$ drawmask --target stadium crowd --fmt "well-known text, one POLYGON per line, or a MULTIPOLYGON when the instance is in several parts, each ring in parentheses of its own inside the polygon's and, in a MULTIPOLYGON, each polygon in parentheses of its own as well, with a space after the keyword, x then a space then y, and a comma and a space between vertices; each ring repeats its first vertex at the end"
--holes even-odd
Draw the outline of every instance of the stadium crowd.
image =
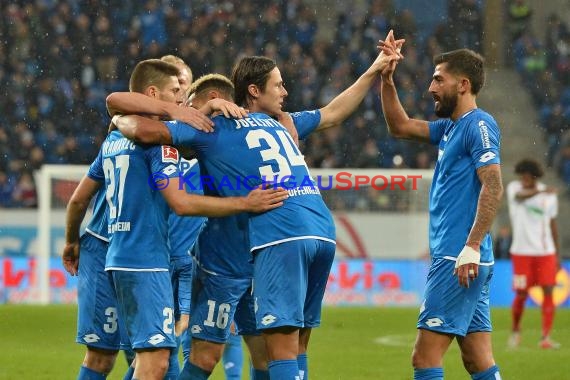
MULTIPOLYGON (((177 55, 189 63, 195 78, 210 72, 228 73, 239 55, 264 55, 275 59, 280 67, 289 93, 285 110, 292 111, 326 104, 360 75, 375 56, 377 42, 391 28, 409 41, 397 80, 403 105, 422 119, 433 119, 433 103, 425 88, 432 74, 431 58, 434 54, 459 47, 469 47, 480 52, 483 16, 477 0, 450 0, 437 25, 419 24, 416 11, 397 8, 397 0, 368 0, 368 9, 358 10, 337 2, 331 4, 337 16, 333 31, 326 39, 319 38, 319 13, 301 0, 291 1, 244 0, 237 6, 231 1, 146 0, 143 6, 131 1, 60 1, 45 0, 41 1, 12 1, 1 4, 0 83, 4 92, 0 102, 0 207, 35 207, 37 202, 33 172, 43 164, 87 164, 92 161, 106 133, 102 120, 106 120, 105 97, 112 91, 127 91, 129 74, 138 60, 169 54, 177 55)), ((371 92, 357 113, 342 128, 310 138, 304 143, 303 150, 310 167, 397 167, 428 168, 433 166, 437 153, 432 146, 412 145, 388 137, 376 92, 371 92)))

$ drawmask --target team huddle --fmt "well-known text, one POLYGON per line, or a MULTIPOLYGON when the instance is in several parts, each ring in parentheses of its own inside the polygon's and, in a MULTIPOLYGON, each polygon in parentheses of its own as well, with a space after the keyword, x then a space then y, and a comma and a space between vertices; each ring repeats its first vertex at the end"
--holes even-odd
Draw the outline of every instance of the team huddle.
POLYGON ((287 183, 287 178, 311 178, 297 141, 316 131, 338 126, 356 110, 372 86, 379 80, 382 108, 391 134, 439 145, 440 153, 430 197, 430 249, 433 259, 418 325, 418 336, 413 356, 414 379, 443 379, 442 358, 453 337, 457 337, 467 371, 476 379, 500 379, 490 345, 491 329, 488 290, 493 261, 489 230, 502 193, 498 127, 492 117, 476 107, 475 98, 484 81, 482 57, 464 48, 435 58, 436 69, 430 89, 436 105, 436 114, 443 119, 433 122, 410 119, 400 104, 392 77, 401 55, 402 40, 396 40, 391 31, 379 45, 380 55, 357 81, 322 108, 291 113, 282 110, 287 93, 278 67, 273 59, 257 56, 242 57, 235 65, 230 78, 217 74, 206 75, 193 83, 186 63, 171 56, 138 62, 132 73, 128 93, 112 93, 106 100, 112 120, 106 141, 68 203, 64 265, 71 274, 79 276, 77 341, 88 348, 77 379, 104 379, 112 369, 119 350, 133 350, 136 355, 124 379, 207 379, 221 358, 231 333, 242 336, 251 354, 251 379, 307 380, 309 376, 307 355, 311 331, 321 324, 321 306, 335 251, 335 228, 332 216, 318 191, 289 191, 272 183, 287 183), (81 222, 91 199, 95 198, 93 216, 83 236, 79 236, 81 222), (247 187, 222 186, 227 179, 247 179, 247 187), (184 178, 201 179, 204 175, 210 179, 209 186, 194 186, 184 178), (185 354, 182 369, 177 361, 180 344, 185 354), (450 208, 460 204, 467 209, 460 215, 450 208), (453 314, 447 311, 449 304, 456 305, 453 314))

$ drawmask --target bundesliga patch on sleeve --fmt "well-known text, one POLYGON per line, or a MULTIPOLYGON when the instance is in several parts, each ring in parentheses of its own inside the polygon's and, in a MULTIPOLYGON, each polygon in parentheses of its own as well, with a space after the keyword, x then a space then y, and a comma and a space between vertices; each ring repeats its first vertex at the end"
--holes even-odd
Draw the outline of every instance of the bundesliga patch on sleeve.
POLYGON ((171 146, 162 146, 162 162, 165 163, 170 163, 177 164, 179 160, 179 154, 177 149, 171 146))

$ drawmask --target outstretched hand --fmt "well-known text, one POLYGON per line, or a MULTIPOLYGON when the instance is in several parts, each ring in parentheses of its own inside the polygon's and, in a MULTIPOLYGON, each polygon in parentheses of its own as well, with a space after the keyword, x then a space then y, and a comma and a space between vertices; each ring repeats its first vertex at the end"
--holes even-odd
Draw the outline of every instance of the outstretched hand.
POLYGON ((181 106, 178 106, 173 108, 170 115, 170 119, 174 120, 178 120, 182 122, 190 125, 196 129, 201 131, 208 132, 213 132, 213 123, 208 117, 198 110, 194 108, 181 106))
POLYGON ((403 59, 403 55, 400 53, 402 45, 406 41, 403 39, 396 40, 393 33, 393 30, 390 30, 387 35, 385 40, 379 40, 379 45, 377 46, 380 51, 379 55, 374 62, 371 67, 376 71, 382 73, 387 67, 391 65, 395 65, 399 60, 403 59))
POLYGON ((385 40, 379 40, 378 49, 380 50, 380 54, 377 60, 386 60, 386 62, 379 70, 383 78, 388 77, 392 75, 399 61, 405 57, 401 53, 402 47, 406 39, 400 39, 396 40, 393 33, 393 30, 390 30, 385 40))

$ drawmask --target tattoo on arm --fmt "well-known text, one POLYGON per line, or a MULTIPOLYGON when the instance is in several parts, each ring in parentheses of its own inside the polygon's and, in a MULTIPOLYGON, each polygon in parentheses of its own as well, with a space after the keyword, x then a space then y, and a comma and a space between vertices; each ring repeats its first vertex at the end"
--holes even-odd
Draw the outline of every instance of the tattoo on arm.
POLYGON ((482 184, 482 188, 479 197, 475 220, 467 240, 467 245, 475 244, 479 246, 483 239, 490 229, 500 204, 503 192, 503 188, 500 169, 500 165, 488 165, 477 170, 478 176, 482 184))

